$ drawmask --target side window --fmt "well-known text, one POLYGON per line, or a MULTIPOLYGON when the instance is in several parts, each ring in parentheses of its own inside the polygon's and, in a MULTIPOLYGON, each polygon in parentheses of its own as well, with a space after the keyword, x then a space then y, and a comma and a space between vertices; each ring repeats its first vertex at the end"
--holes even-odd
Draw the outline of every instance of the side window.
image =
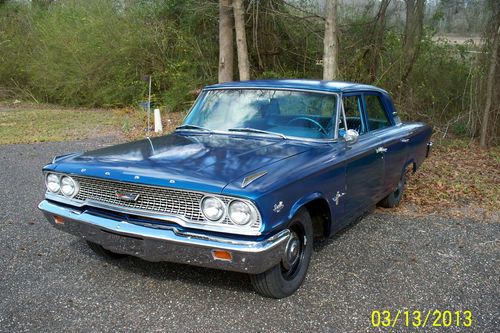
MULTIPOLYGON (((362 121, 361 114, 361 100, 360 96, 355 95, 349 96, 342 98, 346 117, 346 120, 348 129, 353 129, 357 131, 360 135, 366 132, 362 121)), ((341 118, 341 122, 339 125, 339 130, 345 130, 344 123, 341 118)))
POLYGON ((385 128, 391 126, 391 124, 386 114, 385 109, 381 101, 379 96, 373 95, 364 95, 365 100, 366 112, 368 119, 368 125, 370 130, 373 130, 385 128))

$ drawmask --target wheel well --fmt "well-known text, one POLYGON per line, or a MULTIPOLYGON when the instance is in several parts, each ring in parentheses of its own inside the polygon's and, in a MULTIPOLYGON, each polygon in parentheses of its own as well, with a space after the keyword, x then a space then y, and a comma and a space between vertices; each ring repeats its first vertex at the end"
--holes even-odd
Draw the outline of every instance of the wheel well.
POLYGON ((414 174, 417 170, 417 165, 415 161, 411 160, 407 162, 406 162, 405 166, 403 170, 403 173, 407 175, 414 174))
POLYGON ((414 174, 417 170, 417 165, 413 160, 406 168, 406 172, 409 174, 414 174))
POLYGON ((329 205, 325 199, 315 199, 306 204, 305 207, 308 211, 313 225, 313 229, 314 237, 326 237, 329 235, 330 229, 331 215, 329 205))

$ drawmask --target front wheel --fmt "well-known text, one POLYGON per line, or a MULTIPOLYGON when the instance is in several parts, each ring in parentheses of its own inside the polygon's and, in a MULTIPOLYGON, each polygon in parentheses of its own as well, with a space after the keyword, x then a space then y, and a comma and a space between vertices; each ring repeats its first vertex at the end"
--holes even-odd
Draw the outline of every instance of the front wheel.
POLYGON ((250 275, 253 288, 261 295, 272 298, 283 298, 291 295, 300 287, 306 275, 312 254, 313 244, 313 231, 311 219, 309 214, 306 209, 301 209, 294 217, 289 226, 291 234, 286 246, 281 263, 260 274, 250 275))

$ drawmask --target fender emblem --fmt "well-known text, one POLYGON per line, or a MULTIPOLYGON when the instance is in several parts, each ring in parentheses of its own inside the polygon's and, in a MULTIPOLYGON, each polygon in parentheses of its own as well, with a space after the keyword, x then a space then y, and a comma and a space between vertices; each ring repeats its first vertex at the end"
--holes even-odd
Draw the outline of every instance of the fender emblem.
POLYGON ((340 193, 340 191, 337 191, 336 195, 331 199, 336 203, 337 207, 339 203, 339 199, 347 193, 340 193))
POLYGON ((279 213, 284 207, 284 205, 282 201, 281 200, 278 204, 274 204, 273 211, 277 213, 279 213))
POLYGON ((124 193, 116 192, 115 194, 117 199, 129 202, 136 202, 138 199, 140 195, 135 193, 124 193))

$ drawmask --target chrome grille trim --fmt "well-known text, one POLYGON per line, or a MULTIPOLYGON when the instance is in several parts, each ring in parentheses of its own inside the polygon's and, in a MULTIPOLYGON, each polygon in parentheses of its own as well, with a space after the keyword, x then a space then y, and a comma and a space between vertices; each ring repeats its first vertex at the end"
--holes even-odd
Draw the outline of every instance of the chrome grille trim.
POLYGON ((253 203, 246 199, 225 196, 216 194, 170 188, 166 187, 124 182, 91 177, 84 177, 77 175, 70 176, 80 184, 80 190, 74 198, 70 199, 58 194, 46 192, 46 198, 80 207, 87 205, 113 211, 120 212, 177 223, 183 226, 201 229, 252 235, 260 235, 261 221, 260 213, 253 203), (219 221, 215 222, 207 220, 201 212, 200 203, 203 197, 208 195, 219 198, 228 206, 231 201, 237 199, 251 204, 257 210, 257 220, 249 226, 241 227, 231 222, 227 214, 219 221), (116 191, 139 193, 139 199, 135 202, 122 201, 116 197, 116 191))
POLYGON ((201 222, 205 220, 199 208, 199 204, 204 195, 200 193, 175 190, 167 188, 157 188, 144 185, 118 182, 93 178, 77 177, 72 177, 80 183, 80 190, 74 199, 81 201, 85 201, 92 200, 118 206, 173 215, 182 216, 187 220, 195 222, 201 222), (116 196, 116 192, 129 192, 138 193, 140 198, 135 202, 129 202, 120 200, 116 196))

